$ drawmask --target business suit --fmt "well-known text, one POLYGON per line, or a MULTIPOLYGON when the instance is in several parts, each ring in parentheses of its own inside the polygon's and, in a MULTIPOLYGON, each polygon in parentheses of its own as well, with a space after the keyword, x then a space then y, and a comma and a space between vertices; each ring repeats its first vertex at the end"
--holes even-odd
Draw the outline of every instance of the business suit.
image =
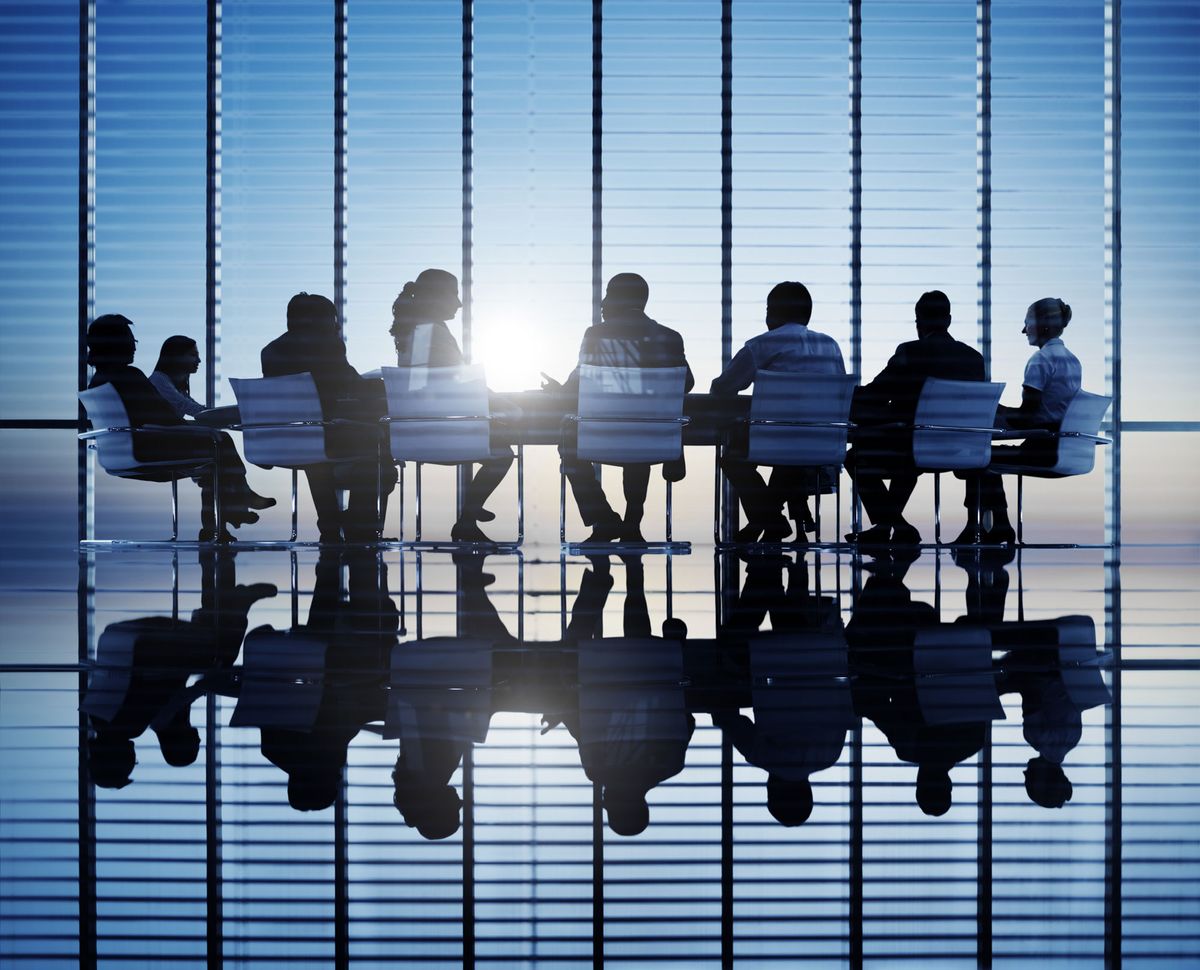
POLYGON ((952 338, 946 329, 935 329, 916 340, 900 344, 882 371, 869 383, 856 390, 850 418, 858 427, 855 444, 847 456, 846 469, 855 482, 870 520, 877 525, 891 526, 902 521, 903 511, 915 487, 918 474, 912 461, 911 432, 882 431, 880 425, 892 423, 912 423, 921 389, 928 378, 970 381, 985 380, 983 356, 973 348, 952 338), (884 478, 892 479, 890 489, 884 485, 884 478))

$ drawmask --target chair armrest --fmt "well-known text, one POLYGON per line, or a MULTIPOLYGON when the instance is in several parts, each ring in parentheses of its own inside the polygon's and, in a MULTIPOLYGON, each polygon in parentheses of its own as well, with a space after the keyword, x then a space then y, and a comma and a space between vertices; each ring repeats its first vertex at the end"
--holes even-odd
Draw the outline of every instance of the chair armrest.
POLYGON ((771 419, 760 419, 748 418, 743 420, 747 425, 760 426, 774 426, 816 428, 838 428, 853 429, 857 426, 852 422, 817 422, 797 420, 771 419))
POLYGON ((919 425, 915 424, 911 426, 913 430, 932 431, 960 432, 986 434, 993 437, 998 429, 991 427, 984 428, 978 427, 947 426, 933 425, 919 425))
POLYGON ((293 427, 327 427, 335 422, 320 420, 296 420, 298 421, 282 422, 241 423, 228 426, 227 430, 243 431, 248 430, 258 430, 281 429, 293 427))
POLYGON ((631 416, 595 417, 585 417, 578 415, 564 415, 564 421, 572 421, 577 423, 592 422, 618 423, 655 424, 677 424, 683 427, 691 422, 690 417, 684 416, 669 418, 637 417, 631 416))
POLYGON ((395 416, 387 415, 379 418, 379 423, 387 424, 409 422, 454 421, 492 421, 491 415, 442 415, 421 417, 417 416, 395 416))

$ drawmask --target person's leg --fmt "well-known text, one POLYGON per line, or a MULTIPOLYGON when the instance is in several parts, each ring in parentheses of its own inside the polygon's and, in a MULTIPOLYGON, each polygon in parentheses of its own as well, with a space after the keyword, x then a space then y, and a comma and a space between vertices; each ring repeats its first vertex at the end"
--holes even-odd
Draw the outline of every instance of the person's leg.
POLYGON ((916 471, 905 468, 897 468, 891 477, 888 495, 892 517, 893 540, 900 542, 918 543, 922 540, 919 531, 905 520, 903 513, 916 486, 918 475, 916 471))
POLYGON ((582 520, 585 526, 602 526, 615 530, 621 521, 609 503, 593 469, 592 463, 578 458, 572 450, 559 448, 563 471, 569 483, 582 520))
POLYGON ((890 529, 894 516, 890 494, 884 482, 884 477, 880 474, 857 469, 853 463, 848 461, 846 466, 849 477, 856 483, 858 495, 869 518, 873 525, 881 529, 890 529))
POLYGON ((321 541, 326 542, 339 542, 341 538, 341 516, 334 477, 334 466, 330 464, 318 464, 304 469, 313 503, 317 516, 317 523, 321 541))
POLYGON ((473 522, 480 519, 486 502, 503 480, 514 460, 511 452, 506 455, 494 457, 482 463, 465 491, 462 514, 459 518, 459 522, 473 522))
POLYGON ((630 541, 641 541, 640 524, 643 517, 651 469, 649 464, 624 465, 622 471, 624 499, 626 503, 623 524, 623 537, 630 541))

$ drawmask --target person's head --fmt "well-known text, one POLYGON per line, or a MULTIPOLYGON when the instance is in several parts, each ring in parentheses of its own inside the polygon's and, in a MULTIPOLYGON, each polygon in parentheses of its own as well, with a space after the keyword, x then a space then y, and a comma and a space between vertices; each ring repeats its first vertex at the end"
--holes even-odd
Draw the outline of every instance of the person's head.
POLYGON ((811 784, 807 779, 798 780, 781 778, 775 775, 769 775, 767 783, 767 806, 770 813, 780 824, 789 827, 801 825, 808 820, 812 813, 814 802, 811 784))
POLYGON ((292 297, 287 306, 287 330, 302 333, 318 333, 322 331, 337 330, 337 315, 335 306, 327 297, 301 292, 292 297))
POLYGON ((919 337, 948 329, 951 323, 951 302, 945 293, 939 290, 924 292, 915 305, 915 320, 919 337))
POLYGON ((95 732, 88 740, 88 771, 95 785, 108 789, 120 789, 131 783, 136 760, 134 743, 130 738, 102 729, 95 732))
POLYGON ((408 281, 392 305, 394 327, 410 320, 425 320, 446 321, 452 319, 463 305, 459 297, 457 277, 445 270, 430 268, 421 272, 414 281, 408 281))
POLYGON ((180 389, 186 389, 190 375, 198 371, 201 360, 197 343, 191 338, 184 335, 174 335, 167 338, 162 345, 154 370, 167 374, 180 389))
POLYGON ((1039 756, 1029 760, 1024 773, 1026 793, 1034 803, 1047 808, 1062 808, 1073 796, 1073 788, 1062 767, 1043 757, 1039 756))
POLYGON ((1071 307, 1058 298, 1043 298, 1030 305, 1027 311, 1022 330, 1030 345, 1040 347, 1050 340, 1060 336, 1072 318, 1071 307))
POLYGON ((787 323, 798 323, 806 326, 811 318, 813 305, 810 292, 804 284, 792 281, 786 281, 778 284, 768 293, 765 322, 769 330, 787 323))
POLYGON ((336 800, 341 781, 340 769, 333 773, 319 769, 311 771, 293 771, 288 777, 288 799, 290 806, 298 811, 320 811, 333 805, 336 800))
POLYGON ((607 317, 637 311, 643 311, 648 301, 649 290, 647 281, 636 273, 618 273, 609 280, 601 306, 602 313, 607 317))
POLYGON ((190 724, 179 724, 171 723, 156 731, 162 755, 167 764, 176 767, 183 767, 193 764, 197 759, 201 742, 198 730, 190 724))
POLYGON ((452 785, 427 784, 403 771, 396 771, 393 775, 394 785, 393 803, 409 827, 415 828, 422 837, 428 840, 439 840, 451 837, 459 831, 461 799, 452 785))
POLYGON ((942 816, 950 809, 952 802, 952 783, 948 768, 941 765, 921 765, 918 769, 916 792, 917 802, 923 813, 930 816, 942 816))
POLYGON ((639 788, 626 786, 614 783, 604 786, 602 798, 610 829, 617 835, 626 836, 636 836, 647 828, 649 821, 649 810, 644 791, 639 788))
POLYGON ((132 321, 120 314, 107 314, 96 318, 88 327, 86 341, 88 349, 87 362, 90 366, 98 368, 123 366, 132 363, 137 342, 132 333, 132 321))

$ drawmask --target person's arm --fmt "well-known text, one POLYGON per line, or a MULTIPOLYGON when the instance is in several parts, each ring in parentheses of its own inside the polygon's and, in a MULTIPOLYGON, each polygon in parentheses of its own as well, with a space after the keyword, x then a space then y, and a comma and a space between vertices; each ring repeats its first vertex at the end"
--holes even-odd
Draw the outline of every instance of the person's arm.
POLYGON ((1027 363, 1023 380, 1021 405, 1017 408, 1004 408, 1004 414, 1010 427, 1017 428, 1031 428, 1037 426, 1042 409, 1044 388, 1051 377, 1049 363, 1040 352, 1034 354, 1027 363))
POLYGON ((159 394, 175 412, 178 417, 194 416, 204 410, 204 406, 176 388, 167 375, 160 371, 154 371, 148 378, 159 394))
POLYGON ((749 346, 743 346, 734 357, 719 376, 713 380, 710 389, 710 393, 722 395, 733 395, 750 386, 755 377, 756 367, 749 346))

